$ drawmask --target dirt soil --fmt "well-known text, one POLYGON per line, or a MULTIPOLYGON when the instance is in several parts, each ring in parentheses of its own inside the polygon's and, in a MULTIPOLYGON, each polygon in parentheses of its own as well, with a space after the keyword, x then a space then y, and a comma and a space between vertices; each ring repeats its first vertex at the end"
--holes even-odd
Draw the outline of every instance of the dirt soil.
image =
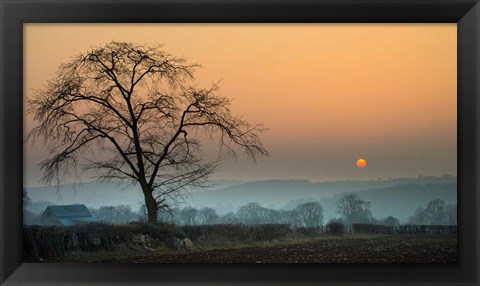
POLYGON ((370 238, 346 238, 342 239, 334 238, 322 239, 310 242, 280 245, 248 247, 228 249, 195 250, 191 252, 137 257, 132 257, 92 260, 87 262, 130 263, 455 263, 457 258, 457 241, 456 236, 434 236, 418 235, 400 236, 381 236, 370 238))

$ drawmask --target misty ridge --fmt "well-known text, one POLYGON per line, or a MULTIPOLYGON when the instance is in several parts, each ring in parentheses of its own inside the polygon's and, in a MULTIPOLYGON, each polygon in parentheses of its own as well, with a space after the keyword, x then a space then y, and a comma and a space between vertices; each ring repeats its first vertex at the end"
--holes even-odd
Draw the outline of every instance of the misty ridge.
MULTIPOLYGON (((336 212, 338 200, 347 193, 355 193, 363 200, 371 203, 371 212, 373 217, 379 219, 391 216, 396 218, 402 223, 406 223, 418 208, 426 206, 430 201, 438 199, 443 201, 449 206, 457 203, 457 176, 445 175, 442 176, 420 176, 413 178, 395 178, 360 181, 346 180, 342 181, 314 182, 307 180, 276 180, 254 181, 226 180, 212 180, 209 188, 190 188, 187 195, 176 206, 177 210, 189 207, 199 210, 205 208, 213 209, 216 214, 224 216, 229 213, 236 212, 243 206, 253 202, 269 209, 287 211, 294 209, 299 205, 309 202, 319 202, 323 210, 324 222, 339 216, 336 212)), ((49 205, 76 204, 85 204, 88 208, 97 209, 106 206, 128 206, 133 212, 142 213, 143 200, 141 190, 135 186, 121 188, 115 183, 88 182, 74 186, 67 184, 58 187, 32 187, 26 188, 30 202, 24 209, 34 215, 40 214, 49 205)), ((168 220, 167 216, 163 216, 163 220, 168 220)))

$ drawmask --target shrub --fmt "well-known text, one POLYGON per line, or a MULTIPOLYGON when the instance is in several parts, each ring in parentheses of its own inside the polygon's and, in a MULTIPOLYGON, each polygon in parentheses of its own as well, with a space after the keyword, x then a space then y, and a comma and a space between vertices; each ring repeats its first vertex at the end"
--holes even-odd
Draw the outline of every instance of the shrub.
POLYGON ((326 231, 328 234, 337 235, 344 235, 345 233, 345 227, 342 223, 336 222, 331 222, 326 225, 326 231))
POLYGON ((159 223, 139 223, 135 224, 130 224, 135 226, 135 233, 139 233, 145 235, 147 235, 154 239, 156 239, 160 241, 170 248, 173 248, 175 244, 176 230, 175 226, 173 224, 159 223))
POLYGON ((242 242, 240 243, 250 242, 271 241, 277 239, 282 239, 287 238, 292 234, 288 224, 265 224, 255 225, 233 224, 219 224, 215 225, 198 225, 194 226, 190 225, 180 227, 184 235, 198 244, 233 242, 242 242))
POLYGON ((457 232, 457 226, 455 225, 403 225, 395 227, 394 226, 393 232, 397 234, 456 234, 457 232))
POLYGON ((356 223, 351 225, 354 233, 362 233, 385 234, 455 234, 457 231, 457 227, 454 225, 413 225, 391 226, 380 225, 370 224, 366 224, 356 223))
POLYGON ((315 237, 321 235, 323 232, 323 227, 319 226, 317 227, 297 227, 293 229, 293 230, 295 237, 315 237))
POLYGON ((352 223, 352 229, 354 233, 361 233, 382 234, 392 234, 393 232, 394 227, 393 226, 389 226, 373 224, 358 223, 354 223, 353 225, 352 223))
POLYGON ((175 244, 175 226, 166 224, 159 224, 137 223, 138 224, 120 225, 90 224, 68 227, 46 226, 24 226, 24 241, 23 245, 24 257, 24 262, 34 262, 42 260, 47 261, 59 259, 68 251, 85 251, 89 252, 101 250, 111 251, 129 248, 134 237, 139 234, 147 235, 158 242, 168 247, 173 248, 175 244))
POLYGON ((57 227, 49 227, 43 228, 39 226, 32 226, 24 229, 23 234, 24 234, 23 239, 23 254, 26 262, 34 262, 39 261, 42 257, 44 258, 57 257, 62 255, 65 250, 64 245, 64 238, 66 237, 66 233, 64 229, 57 227))
POLYGON ((291 235, 291 230, 289 224, 262 224, 258 225, 253 225, 249 227, 252 228, 253 236, 253 241, 271 241, 277 239, 285 239, 291 235))

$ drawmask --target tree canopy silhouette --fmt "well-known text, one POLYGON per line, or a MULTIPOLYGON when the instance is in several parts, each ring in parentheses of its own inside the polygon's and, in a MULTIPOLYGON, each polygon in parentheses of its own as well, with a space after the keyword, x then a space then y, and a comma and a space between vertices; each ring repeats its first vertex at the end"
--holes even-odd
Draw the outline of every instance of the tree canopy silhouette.
POLYGON ((122 42, 112 42, 102 47, 94 48, 73 58, 60 66, 56 74, 42 90, 36 91, 33 97, 27 99, 27 110, 39 124, 28 133, 27 140, 42 137, 51 156, 40 164, 44 182, 60 184, 69 173, 87 170, 92 171, 98 179, 119 181, 129 183, 138 183, 143 192, 150 222, 156 222, 159 210, 168 210, 184 193, 187 186, 204 186, 209 174, 215 171, 219 161, 227 155, 235 157, 240 149, 251 159, 268 154, 259 137, 265 130, 261 124, 252 125, 241 117, 233 115, 229 108, 230 100, 217 94, 219 87, 215 84, 208 88, 198 88, 193 84, 194 72, 198 65, 189 63, 183 58, 171 55, 163 51, 161 46, 146 46, 122 42), (219 141, 220 155, 216 160, 206 161, 201 155, 201 136, 217 134, 219 141))
POLYGON ((357 194, 353 193, 349 193, 340 198, 340 200, 336 203, 337 207, 336 211, 342 218, 346 224, 349 229, 353 223, 367 223, 372 219, 372 214, 370 210, 371 204, 369 201, 365 201, 360 198, 357 194))

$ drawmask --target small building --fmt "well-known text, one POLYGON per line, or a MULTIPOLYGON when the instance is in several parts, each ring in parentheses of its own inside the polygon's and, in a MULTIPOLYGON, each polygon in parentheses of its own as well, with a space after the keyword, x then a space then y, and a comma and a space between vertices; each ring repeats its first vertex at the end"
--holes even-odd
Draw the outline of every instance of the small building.
POLYGON ((93 216, 84 204, 75 204, 73 205, 66 205, 48 206, 41 216, 41 224, 50 226, 54 225, 61 226, 73 226, 81 224, 94 223, 98 223, 101 221, 94 217, 93 216))

